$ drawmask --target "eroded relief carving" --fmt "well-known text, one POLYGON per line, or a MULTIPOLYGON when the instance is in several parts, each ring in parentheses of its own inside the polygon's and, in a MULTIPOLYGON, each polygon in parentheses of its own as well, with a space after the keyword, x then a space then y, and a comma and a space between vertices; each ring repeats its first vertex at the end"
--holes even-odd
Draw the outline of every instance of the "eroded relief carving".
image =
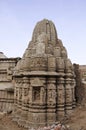
POLYGON ((39 35, 37 39, 37 43, 36 54, 44 54, 45 53, 45 49, 46 39, 46 35, 47 34, 43 33, 39 35))
POLYGON ((59 85, 58 88, 58 99, 57 97, 58 103, 62 104, 63 103, 64 104, 65 99, 64 86, 63 85, 59 85))
POLYGON ((56 100, 56 91, 54 89, 50 89, 49 91, 48 89, 48 103, 51 105, 55 104, 56 100))
POLYGON ((46 93, 45 88, 41 87, 41 97, 42 103, 45 103, 46 101, 46 93))
POLYGON ((67 83, 66 88, 66 102, 72 102, 72 90, 69 83, 68 85, 67 83))
POLYGON ((28 104, 30 99, 29 90, 29 88, 23 88, 23 93, 22 100, 24 104, 28 104))

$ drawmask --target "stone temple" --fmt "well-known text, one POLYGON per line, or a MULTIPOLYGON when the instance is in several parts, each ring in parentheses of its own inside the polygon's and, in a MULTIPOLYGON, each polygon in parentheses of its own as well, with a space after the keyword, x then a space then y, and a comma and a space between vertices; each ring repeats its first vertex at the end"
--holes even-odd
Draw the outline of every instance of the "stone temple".
POLYGON ((52 124, 62 118, 67 114, 68 114, 72 111, 75 106, 75 77, 72 63, 71 62, 68 58, 66 49, 63 45, 62 40, 58 39, 57 32, 55 26, 52 21, 50 21, 46 19, 44 19, 36 24, 36 25, 33 32, 32 39, 29 44, 21 60, 18 62, 13 75, 13 82, 15 87, 14 94, 14 118, 18 123, 19 124, 31 126, 35 127, 49 125, 47 124, 52 124))

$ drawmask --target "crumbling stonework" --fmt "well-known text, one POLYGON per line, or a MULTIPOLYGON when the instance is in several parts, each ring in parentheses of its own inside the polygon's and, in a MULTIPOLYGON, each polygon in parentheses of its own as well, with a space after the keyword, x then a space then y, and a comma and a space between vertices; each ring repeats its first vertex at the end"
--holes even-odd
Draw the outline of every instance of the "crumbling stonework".
POLYGON ((1 51, 0 53, 0 111, 5 112, 13 110, 14 96, 14 89, 12 81, 12 78, 13 70, 16 65, 18 61, 18 58, 7 58, 1 51))
POLYGON ((75 93, 76 101, 78 104, 85 105, 86 103, 86 66, 84 65, 74 64, 74 66, 75 78, 76 82, 75 93))
POLYGON ((79 69, 81 77, 82 82, 85 83, 86 81, 86 65, 79 65, 79 69))
POLYGON ((46 19, 43 20, 39 22, 38 22, 34 29, 32 39, 29 44, 21 60, 18 62, 13 75, 13 81, 15 86, 14 99, 15 104, 14 105, 14 120, 16 120, 20 125, 36 127, 48 125, 52 124, 66 115, 64 114, 69 114, 75 106, 75 77, 73 67, 71 62, 68 58, 66 49, 63 45, 62 41, 58 38, 55 26, 52 22, 46 19))
MULTIPOLYGON (((82 99, 80 103, 81 104, 85 106, 86 106, 86 65, 79 65, 79 69, 80 77, 81 78, 80 81, 81 81, 80 86, 81 90, 80 91, 81 95, 81 99, 82 99)), ((80 97, 79 94, 78 96, 80 97)), ((77 89, 77 91, 78 91, 78 90, 77 89)))

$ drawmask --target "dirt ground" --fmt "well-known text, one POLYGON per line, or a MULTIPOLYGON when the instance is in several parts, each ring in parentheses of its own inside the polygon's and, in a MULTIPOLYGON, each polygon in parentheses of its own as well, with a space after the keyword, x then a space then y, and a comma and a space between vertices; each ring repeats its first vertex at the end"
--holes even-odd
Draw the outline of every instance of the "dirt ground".
POLYGON ((6 115, 0 114, 0 130, 27 130, 23 128, 18 126, 17 123, 12 121, 11 119, 11 115, 6 115))
POLYGON ((69 119, 66 120, 65 123, 70 126, 71 130, 86 130, 86 107, 81 106, 77 106, 79 107, 75 108, 74 112, 70 115, 69 119))
MULTIPOLYGON (((68 117, 69 118, 65 120, 64 123, 65 124, 70 126, 70 130, 86 130, 86 107, 83 107, 79 106, 73 111, 75 112, 71 112, 73 113, 68 117)), ((0 130, 27 130, 23 128, 18 126, 17 123, 12 121, 11 119, 11 115, 4 115, 0 114, 0 130)))

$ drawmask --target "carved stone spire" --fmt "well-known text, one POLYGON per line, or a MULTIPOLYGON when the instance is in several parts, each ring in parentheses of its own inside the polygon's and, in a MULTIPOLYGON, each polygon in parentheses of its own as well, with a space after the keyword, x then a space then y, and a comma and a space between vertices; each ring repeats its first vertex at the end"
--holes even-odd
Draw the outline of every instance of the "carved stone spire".
MULTIPOLYGON (((74 92, 75 87, 73 83, 74 77, 73 67, 71 62, 67 55, 67 51, 62 42, 59 38, 58 40, 56 29, 54 24, 50 21, 46 19, 43 20, 37 23, 33 32, 32 40, 30 41, 28 46, 22 58, 18 63, 14 74, 15 85, 16 101, 15 106, 18 106, 17 110, 21 109, 22 111, 21 115, 19 115, 19 120, 24 119, 22 120, 28 121, 29 126, 34 126, 34 127, 42 125, 51 124, 55 122, 58 118, 60 118, 64 117, 66 113, 70 113, 74 106, 75 101, 74 92), (24 113, 29 116, 25 119, 24 113), (21 99, 17 99, 20 94, 21 99), (27 97, 25 94, 27 90, 27 97), (16 86, 17 83, 17 88, 16 86), (21 93, 22 90, 22 95, 21 93), (28 103, 27 101, 28 98, 28 103)), ((15 111, 15 116, 17 113, 17 117, 18 115, 17 111, 15 111)))

